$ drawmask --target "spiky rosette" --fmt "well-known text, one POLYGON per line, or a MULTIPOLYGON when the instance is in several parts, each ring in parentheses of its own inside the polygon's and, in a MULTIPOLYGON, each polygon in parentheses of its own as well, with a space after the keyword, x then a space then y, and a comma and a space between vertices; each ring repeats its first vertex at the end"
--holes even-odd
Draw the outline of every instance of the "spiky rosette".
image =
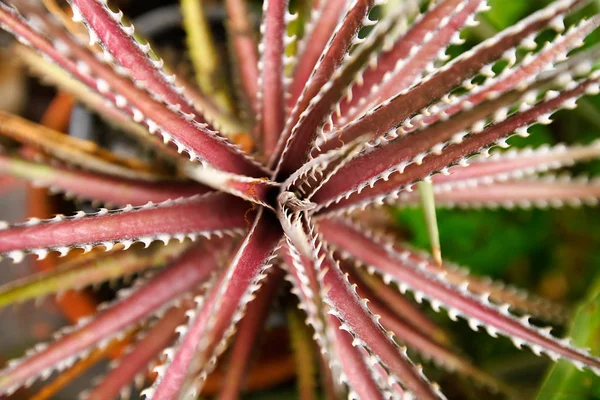
MULTIPOLYGON (((579 49, 600 24, 598 14, 578 21, 566 17, 587 4, 585 0, 559 0, 455 57, 463 29, 477 25, 479 15, 490 8, 485 0, 406 1, 386 9, 384 0, 329 0, 300 2, 293 11, 288 1, 263 0, 261 23, 255 27, 245 0, 225 1, 233 72, 239 84, 236 96, 227 84, 203 8, 191 1, 181 3, 198 86, 176 77, 127 20, 104 0, 69 0, 70 9, 62 9, 52 1, 43 1, 48 10, 28 0, 0 3, 0 25, 17 39, 13 52, 36 74, 70 93, 109 122, 161 156, 160 164, 120 156, 91 142, 67 136, 54 127, 36 124, 0 111, 0 183, 13 176, 106 208, 17 223, 0 222, 0 255, 21 263, 30 253, 42 260, 52 251, 75 259, 58 268, 0 286, 0 307, 133 276, 136 284, 118 291, 117 299, 98 307, 96 314, 58 332, 52 341, 38 345, 0 370, 0 395, 7 395, 57 373, 91 363, 117 341, 127 341, 127 350, 112 362, 110 371, 84 393, 87 398, 105 399, 130 393, 133 380, 147 387, 141 393, 148 399, 192 398, 218 390, 222 399, 236 398, 244 385, 261 334, 274 301, 290 287, 298 302, 320 351, 324 387, 330 395, 354 398, 444 399, 443 388, 428 379, 408 355, 409 348, 444 369, 463 374, 489 388, 510 393, 510 389, 454 351, 449 335, 402 295, 408 290, 419 304, 425 298, 434 310, 445 309, 451 318, 463 317, 472 329, 509 337, 515 345, 600 373, 600 359, 531 323, 528 318, 564 322, 564 307, 474 275, 368 227, 367 213, 380 205, 411 206, 422 200, 413 185, 431 181, 437 206, 484 207, 596 205, 600 196, 597 178, 576 179, 546 174, 600 156, 599 143, 489 152, 494 147, 506 148, 511 135, 527 137, 530 126, 550 123, 553 112, 575 108, 580 97, 600 93, 600 71, 595 68, 598 49, 579 49), (223 373, 223 354, 230 354, 229 370, 223 373), (75 248, 91 254, 70 254, 75 248)), ((303 395, 311 399, 312 367, 298 366, 303 395)), ((295 349, 307 348, 300 333, 294 332, 295 349)))

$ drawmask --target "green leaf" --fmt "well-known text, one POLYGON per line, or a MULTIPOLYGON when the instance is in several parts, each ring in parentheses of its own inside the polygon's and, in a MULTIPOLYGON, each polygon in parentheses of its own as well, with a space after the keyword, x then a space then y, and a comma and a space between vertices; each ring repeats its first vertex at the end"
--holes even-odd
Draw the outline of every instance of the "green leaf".
MULTIPOLYGON (((589 371, 581 372, 571 364, 562 360, 553 366, 538 394, 537 400, 589 400, 600 399, 600 377, 589 371)), ((574 345, 585 348, 590 348, 591 354, 600 355, 600 277, 592 286, 587 299, 579 306, 572 322, 569 335, 573 340, 574 345)))
POLYGON ((491 10, 486 15, 487 18, 494 27, 498 30, 502 29, 515 23, 518 21, 531 10, 531 3, 527 1, 517 1, 495 0, 490 0, 489 3, 491 10))
MULTIPOLYGON (((507 267, 521 259, 532 257, 547 246, 551 224, 550 213, 538 210, 442 210, 437 210, 437 217, 441 247, 444 251, 444 259, 469 267, 476 275, 502 276, 507 267)), ((420 209, 397 209, 394 214, 401 227, 407 230, 409 238, 413 245, 425 249, 429 248, 429 234, 420 209)))

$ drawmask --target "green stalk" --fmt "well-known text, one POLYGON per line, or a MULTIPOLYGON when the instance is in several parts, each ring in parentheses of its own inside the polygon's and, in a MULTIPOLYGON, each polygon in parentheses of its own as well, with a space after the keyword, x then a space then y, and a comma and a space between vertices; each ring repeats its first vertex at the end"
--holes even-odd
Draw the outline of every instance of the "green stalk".
POLYGON ((438 265, 442 264, 441 250, 438 225, 437 221, 434 196, 433 187, 431 182, 419 182, 418 187, 421 204, 424 212, 428 233, 432 254, 438 265))

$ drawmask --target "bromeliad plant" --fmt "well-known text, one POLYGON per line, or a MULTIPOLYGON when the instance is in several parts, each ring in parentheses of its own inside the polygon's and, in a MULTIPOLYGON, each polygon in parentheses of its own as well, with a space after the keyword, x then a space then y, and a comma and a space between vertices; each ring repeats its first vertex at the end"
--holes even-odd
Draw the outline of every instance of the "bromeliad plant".
POLYGON ((29 253, 43 259, 50 251, 66 255, 76 248, 91 253, 60 268, 4 285, 0 290, 1 306, 134 274, 138 280, 92 316, 58 333, 52 343, 40 344, 0 371, 0 393, 9 394, 89 357, 115 339, 128 338, 132 347, 86 396, 93 399, 114 398, 156 360, 155 379, 143 393, 148 399, 195 398, 230 343, 232 359, 221 398, 236 398, 276 288, 287 285, 280 276, 285 273, 321 351, 323 384, 335 393, 353 398, 444 398, 439 386, 429 381, 407 356, 406 346, 441 365, 497 388, 498 383, 452 352, 446 336, 389 284, 428 302, 436 310, 444 308, 452 319, 465 318, 472 329, 509 337, 515 345, 600 372, 600 359, 530 323, 529 316, 552 321, 563 314, 557 305, 464 273, 365 225, 376 207, 419 202, 414 184, 432 181, 437 203, 470 206, 596 204, 600 191, 597 181, 554 177, 550 172, 599 155, 600 144, 488 153, 493 146, 508 147, 506 139, 515 134, 526 137, 530 125, 550 123, 554 111, 574 108, 579 97, 600 92, 600 73, 593 68, 598 49, 579 50, 585 38, 600 25, 600 16, 566 24, 565 18, 587 4, 582 0, 559 0, 453 59, 445 51, 461 42, 460 33, 488 8, 485 0, 406 1, 382 14, 383 0, 314 0, 291 15, 287 1, 265 0, 259 34, 254 32, 244 0, 227 0, 228 26, 240 101, 235 103, 212 50, 199 2, 183 1, 193 62, 197 67, 199 90, 170 74, 145 41, 102 0, 70 0, 72 19, 51 1, 45 1, 51 14, 25 1, 0 3, 0 24, 21 42, 14 51, 35 73, 78 96, 88 106, 160 153, 166 168, 120 157, 87 142, 71 138, 6 113, 0 113, 0 129, 3 135, 0 171, 81 197, 123 207, 0 226, 0 253, 18 263, 29 253), (251 134, 251 149, 243 150, 233 142, 251 134), (136 250, 136 242, 151 248, 144 252, 136 250))

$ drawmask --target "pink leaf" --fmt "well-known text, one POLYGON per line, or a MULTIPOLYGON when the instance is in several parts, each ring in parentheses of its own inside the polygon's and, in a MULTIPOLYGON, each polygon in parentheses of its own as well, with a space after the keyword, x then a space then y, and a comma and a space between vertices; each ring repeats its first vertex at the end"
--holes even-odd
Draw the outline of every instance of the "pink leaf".
POLYGON ((265 323, 277 291, 282 281, 283 271, 279 268, 274 268, 271 272, 263 285, 256 294, 256 298, 249 304, 244 316, 240 322, 233 347, 229 359, 229 363, 224 380, 226 382, 218 396, 218 400, 235 400, 239 397, 244 385, 245 377, 252 360, 260 335, 265 328, 265 323))
MULTIPOLYGON (((556 177, 550 176, 539 178, 529 178, 521 180, 514 180, 489 184, 482 184, 476 187, 436 192, 436 204, 440 207, 447 207, 478 208, 482 207, 491 208, 503 207, 507 208, 520 207, 524 208, 535 207, 562 207, 566 205, 578 206, 584 204, 593 206, 597 205, 600 198, 600 184, 599 180, 572 179, 568 176, 556 177)), ((414 199, 408 198, 404 200, 405 195, 401 195, 399 202, 415 203, 414 199)))
POLYGON ((348 10, 349 0, 331 0, 323 2, 320 6, 313 3, 314 22, 312 21, 310 30, 306 33, 306 37, 302 39, 302 46, 297 57, 299 61, 295 68, 292 85, 290 88, 290 96, 287 101, 288 107, 293 108, 304 90, 320 59, 324 57, 323 52, 327 49, 328 43, 345 11, 348 10))
POLYGON ((173 199, 208 193, 207 187, 187 182, 176 182, 166 181, 152 182, 123 178, 119 178, 94 172, 80 171, 58 166, 47 166, 26 161, 15 157, 11 157, 0 154, 0 173, 11 174, 17 177, 28 180, 39 186, 49 187, 54 191, 64 192, 85 199, 123 206, 128 204, 141 205, 150 202, 162 202, 173 199))
POLYGON ((600 141, 596 141, 588 145, 580 145, 568 146, 561 144, 552 147, 545 145, 535 149, 528 148, 520 150, 513 150, 505 152, 497 151, 488 158, 483 155, 474 157, 469 160, 470 165, 466 167, 457 166, 450 168, 447 175, 441 174, 435 175, 432 179, 437 191, 441 192, 453 188, 460 188, 504 181, 510 179, 519 179, 523 177, 571 166, 578 162, 588 161, 600 157, 600 141))
POLYGON ((407 346, 407 347, 420 353, 424 359, 431 360, 451 372, 464 374, 472 378, 477 382, 485 385, 493 390, 506 389, 501 383, 491 376, 478 369, 467 360, 453 353, 450 349, 436 341, 434 337, 426 334, 420 329, 420 326, 410 325, 398 317, 379 301, 376 293, 368 289, 353 276, 351 279, 356 285, 357 295, 361 298, 369 300, 369 308, 376 315, 381 317, 380 322, 387 329, 395 334, 399 341, 407 346))
POLYGON ((341 103, 341 113, 344 117, 344 121, 351 121, 362 113, 410 86, 420 75, 431 72, 426 70, 427 65, 434 62, 440 53, 450 44, 473 15, 485 5, 485 0, 448 0, 440 2, 413 25, 409 31, 399 39, 391 49, 382 53, 377 60, 375 68, 367 68, 361 77, 360 85, 353 85, 351 101, 341 103))
POLYGON ((307 322, 312 325, 315 332, 315 338, 319 345, 324 358, 323 362, 328 364, 325 368, 331 371, 332 378, 348 385, 350 394, 357 393, 361 396, 370 395, 366 398, 381 398, 380 388, 375 380, 374 375, 367 367, 366 362, 368 356, 361 347, 354 346, 351 335, 341 330, 341 322, 332 315, 327 314, 327 310, 323 303, 322 296, 324 292, 319 286, 318 277, 310 259, 299 254, 297 249, 288 241, 288 245, 284 254, 290 273, 288 278, 295 287, 294 291, 298 297, 302 308, 307 314, 307 322))
POLYGON ((387 280, 397 282, 401 290, 411 289, 417 299, 427 298, 434 308, 445 307, 453 320, 458 316, 464 316, 475 331, 481 326, 485 327, 490 335, 502 334, 510 338, 519 349, 523 344, 528 346, 537 354, 544 353, 553 359, 563 358, 580 367, 585 366, 600 374, 600 360, 592 356, 586 351, 570 346, 569 341, 555 338, 548 331, 529 325, 529 316, 518 319, 508 311, 508 306, 496 306, 489 302, 487 296, 475 296, 466 289, 452 285, 445 278, 444 272, 432 273, 418 264, 412 262, 395 249, 393 244, 376 242, 364 232, 360 232, 346 224, 337 224, 337 231, 329 231, 325 239, 337 248, 343 248, 359 261, 375 269, 387 280))
POLYGON ((377 360, 386 378, 389 373, 395 382, 417 397, 425 399, 432 399, 443 398, 437 387, 430 384, 427 380, 414 366, 403 351, 397 347, 367 308, 365 303, 361 301, 353 290, 321 240, 313 231, 312 222, 305 216, 299 213, 287 213, 287 223, 283 223, 284 230, 288 239, 295 247, 304 261, 301 263, 307 270, 312 269, 311 274, 317 274, 322 298, 324 303, 330 308, 329 313, 339 319, 343 329, 349 332, 354 338, 354 344, 364 349, 373 359, 377 360))
POLYGON ((190 324, 175 352, 168 363, 168 367, 160 370, 159 377, 151 388, 146 390, 146 394, 156 399, 172 398, 183 391, 182 395, 197 394, 207 375, 213 368, 217 357, 223 352, 228 338, 234 332, 233 328, 242 317, 246 306, 252 299, 252 295, 260 286, 260 281, 266 276, 264 272, 271 256, 281 238, 281 233, 268 211, 260 211, 252 227, 227 268, 220 276, 201 303, 198 310, 190 317, 190 324), (188 387, 183 387, 187 378, 191 379, 188 387))
POLYGON ((270 161, 277 161, 277 157, 281 155, 277 168, 278 177, 286 178, 291 174, 307 160, 308 154, 316 137, 316 129, 329 110, 336 96, 335 78, 334 73, 341 63, 345 54, 349 51, 350 47, 356 39, 359 30, 363 25, 364 21, 374 4, 374 0, 356 0, 348 10, 338 28, 335 35, 329 41, 304 87, 298 101, 294 106, 286 122, 284 131, 278 144, 277 151, 270 161))
POLYGON ((84 20, 90 34, 90 45, 100 43, 104 50, 114 57, 118 63, 127 70, 136 84, 145 87, 151 93, 162 98, 168 104, 181 107, 181 111, 199 116, 188 102, 177 90, 169 80, 171 79, 162 69, 161 60, 157 61, 152 60, 149 55, 150 47, 137 42, 133 35, 134 29, 132 25, 128 26, 123 25, 121 12, 113 12, 105 3, 95 0, 71 0, 74 20, 84 20))
POLYGON ((104 400, 117 397, 123 389, 127 387, 136 377, 140 373, 145 373, 148 366, 151 362, 157 358, 162 350, 169 345, 175 335, 175 330, 185 319, 185 309, 181 308, 172 308, 145 334, 141 340, 133 345, 131 350, 119 360, 117 366, 113 368, 85 398, 88 400, 104 400))
POLYGON ((532 34, 549 26, 550 21, 559 18, 579 4, 584 0, 569 0, 561 2, 555 2, 543 9, 533 14, 513 27, 509 28, 454 60, 441 69, 407 91, 401 93, 371 110, 360 118, 348 124, 338 132, 334 132, 334 136, 339 137, 342 142, 347 142, 367 133, 373 136, 378 136, 390 130, 448 92, 453 88, 476 72, 485 65, 499 58, 506 50, 510 49, 532 34))
POLYGON ((11 393, 18 388, 33 381, 38 377, 48 375, 54 370, 63 368, 75 361, 76 357, 92 347, 100 345, 121 332, 128 327, 168 304, 203 281, 215 267, 215 261, 204 245, 197 245, 189 251, 172 265, 157 275, 146 284, 112 306, 99 313, 89 321, 85 321, 57 339, 54 343, 37 347, 33 354, 9 364, 0 374, 0 393, 11 393))
POLYGON ((266 0, 263 5, 263 20, 261 31, 263 36, 261 46, 261 76, 260 80, 261 88, 261 107, 263 150, 264 154, 269 154, 274 151, 284 126, 284 110, 282 106, 284 104, 283 81, 284 72, 283 59, 285 52, 284 37, 286 33, 286 17, 289 3, 285 0, 266 0))
MULTIPOLYGON (((441 151, 435 151, 434 146, 439 143, 438 137, 413 135, 399 139, 368 153, 363 157, 354 159, 343 168, 316 193, 313 201, 321 204, 331 210, 364 206, 374 202, 382 202, 393 199, 410 185, 453 164, 459 163, 462 159, 491 146, 498 142, 502 144, 505 139, 520 129, 525 129, 539 121, 546 123, 548 116, 558 109, 565 107, 572 108, 578 98, 587 93, 592 94, 598 90, 597 73, 590 78, 582 81, 561 92, 556 96, 550 96, 533 106, 529 106, 509 117, 487 127, 483 131, 466 136, 456 137, 447 142, 442 141, 445 145, 441 151), (399 151, 399 146, 410 155, 404 158, 407 164, 399 164, 399 168, 390 169, 390 174, 377 175, 377 171, 384 170, 397 161, 389 159, 399 151), (407 148, 407 142, 413 145, 407 148)), ((449 133, 438 129, 437 134, 443 136, 449 133)))
POLYGON ((128 246, 137 241, 148 243, 163 239, 167 241, 176 236, 182 240, 187 236, 196 237, 200 235, 208 235, 238 232, 246 227, 245 214, 247 210, 246 203, 233 197, 219 193, 174 201, 168 201, 157 205, 149 204, 138 208, 128 207, 122 210, 110 212, 104 208, 96 214, 77 214, 72 217, 59 216, 47 221, 32 220, 22 225, 17 225, 8 229, 0 230, 0 252, 18 261, 24 256, 23 251, 34 253, 43 259, 50 249, 65 254, 74 247, 81 247, 87 250, 99 245, 109 248, 116 242, 120 242, 128 246))

